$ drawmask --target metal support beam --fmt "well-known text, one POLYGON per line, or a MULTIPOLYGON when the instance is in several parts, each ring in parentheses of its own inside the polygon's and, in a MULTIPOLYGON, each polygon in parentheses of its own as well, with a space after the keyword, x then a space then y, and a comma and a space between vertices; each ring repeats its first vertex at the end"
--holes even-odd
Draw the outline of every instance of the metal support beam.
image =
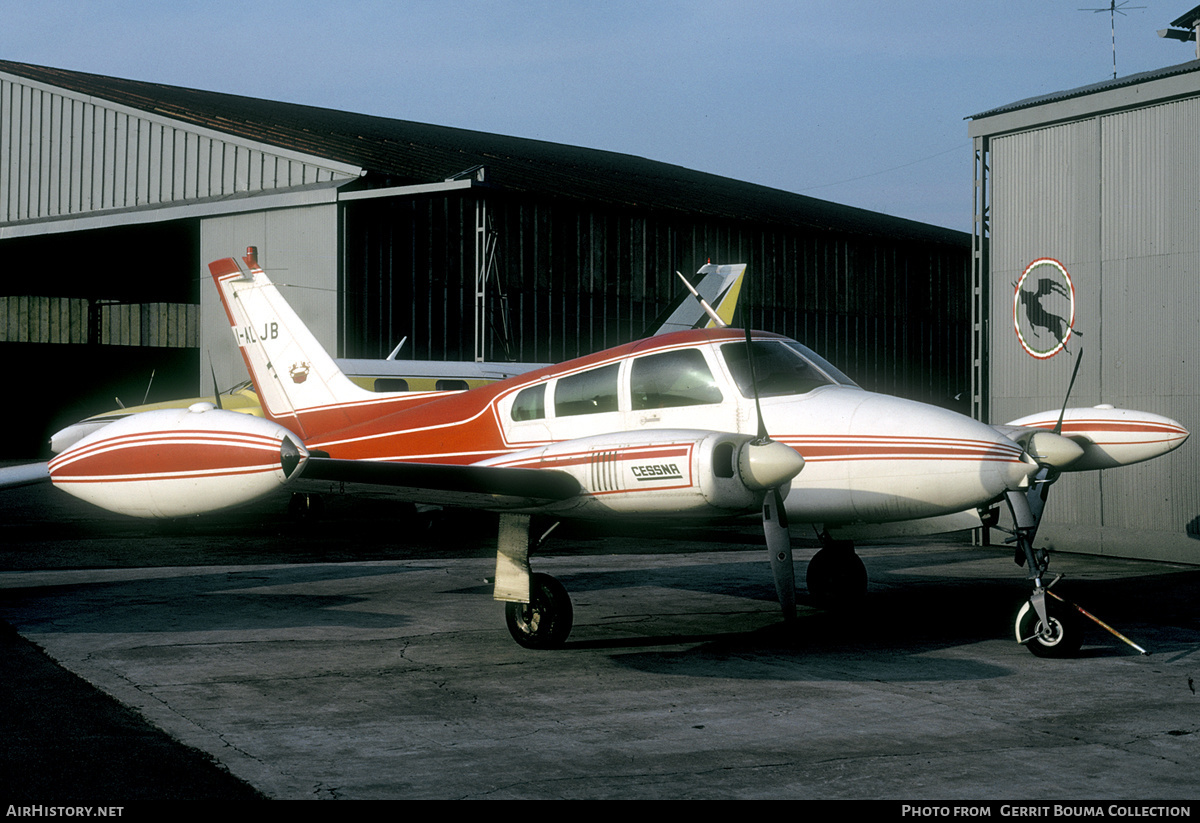
POLYGON ((974 137, 974 178, 971 275, 972 323, 971 346, 971 415, 982 422, 989 422, 990 406, 987 363, 990 308, 990 168, 990 138, 986 136, 974 137))
POLYGON ((474 356, 475 362, 484 362, 486 358, 487 298, 486 293, 488 270, 488 237, 487 204, 484 196, 478 196, 475 205, 475 304, 474 335, 475 341, 474 356))

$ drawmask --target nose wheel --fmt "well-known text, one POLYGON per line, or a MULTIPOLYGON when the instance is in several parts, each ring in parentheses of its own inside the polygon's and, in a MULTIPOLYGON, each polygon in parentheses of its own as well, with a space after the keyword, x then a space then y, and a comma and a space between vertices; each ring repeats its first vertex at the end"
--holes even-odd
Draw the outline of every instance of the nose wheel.
POLYGON ((1015 623, 1016 641, 1026 646, 1034 656, 1046 658, 1068 658, 1077 654, 1081 646, 1083 625, 1076 610, 1056 600, 1046 600, 1047 617, 1044 622, 1030 601, 1026 601, 1018 613, 1015 623))

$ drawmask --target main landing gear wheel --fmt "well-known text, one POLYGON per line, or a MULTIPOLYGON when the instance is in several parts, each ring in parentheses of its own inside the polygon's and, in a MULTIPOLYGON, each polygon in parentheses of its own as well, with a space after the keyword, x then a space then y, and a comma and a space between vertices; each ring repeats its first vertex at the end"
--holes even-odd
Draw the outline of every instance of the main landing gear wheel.
POLYGON ((854 608, 860 605, 866 596, 868 579, 865 567, 861 559, 851 548, 828 547, 819 550, 809 562, 806 574, 806 585, 814 604, 821 608, 829 610, 841 610, 854 608))
POLYGON ((1049 626, 1044 626, 1030 602, 1026 601, 1016 617, 1015 630, 1018 642, 1023 642, 1033 655, 1045 658, 1070 658, 1079 652, 1082 640, 1082 624, 1076 611, 1060 602, 1047 598, 1046 604, 1049 622, 1049 626))
POLYGON ((532 575, 530 589, 531 603, 509 602, 505 605, 506 622, 511 635, 520 646, 532 649, 549 649, 563 646, 573 626, 573 607, 566 589, 552 576, 541 573, 532 575))

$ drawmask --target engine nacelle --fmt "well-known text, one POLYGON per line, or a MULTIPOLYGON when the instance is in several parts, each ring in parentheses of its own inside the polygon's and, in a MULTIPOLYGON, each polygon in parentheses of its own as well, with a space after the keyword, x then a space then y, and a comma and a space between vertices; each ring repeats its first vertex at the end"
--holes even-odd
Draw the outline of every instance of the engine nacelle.
MULTIPOLYGON (((1189 432, 1176 421, 1161 415, 1133 410, 1115 408, 1109 404, 1090 408, 1067 408, 1063 414, 1061 436, 1071 439, 1082 448, 1083 454, 1062 469, 1071 472, 1111 468, 1140 462, 1160 456, 1180 446, 1189 437, 1189 432)), ((1010 422, 1007 426, 1051 430, 1056 427, 1060 411, 1047 411, 1010 422)))
POLYGON ((294 434, 276 423, 244 414, 216 409, 211 403, 197 403, 186 409, 170 409, 140 413, 112 423, 80 441, 48 463, 50 475, 55 486, 92 504, 117 513, 145 518, 170 518, 215 511, 254 500, 287 483, 307 459, 307 453, 294 434), (284 466, 280 451, 286 451, 290 458, 284 466))
POLYGON ((486 461, 485 465, 561 470, 573 475, 585 493, 562 507, 575 516, 599 516, 614 512, 633 515, 662 516, 684 513, 739 514, 759 509, 765 489, 775 485, 785 486, 803 468, 803 458, 783 443, 755 444, 752 435, 689 430, 656 430, 612 433, 557 443, 486 461))

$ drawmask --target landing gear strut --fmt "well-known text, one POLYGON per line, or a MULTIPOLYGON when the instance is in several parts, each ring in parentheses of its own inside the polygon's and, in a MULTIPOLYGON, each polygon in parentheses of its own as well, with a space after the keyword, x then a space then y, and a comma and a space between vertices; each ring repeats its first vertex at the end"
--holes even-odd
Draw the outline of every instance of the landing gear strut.
POLYGON ((1048 570, 1049 556, 1045 549, 1035 549, 1033 543, 1045 504, 1049 487, 1058 476, 1047 469, 1042 469, 1036 475, 1029 491, 1013 490, 1006 493, 1006 499, 1015 524, 1013 539, 1016 543, 1015 561, 1020 565, 1027 565, 1034 588, 1030 598, 1022 607, 1017 616, 1014 629, 1017 640, 1038 657, 1060 658, 1074 656, 1080 650, 1082 625, 1074 611, 1059 600, 1047 600, 1047 594, 1050 587, 1058 578, 1047 584, 1043 582, 1048 570))
MULTIPOLYGON (((506 515, 501 515, 498 536, 498 548, 494 598, 505 602, 506 624, 513 639, 523 647, 533 649, 559 648, 565 644, 573 625, 573 608, 569 595, 561 583, 548 574, 532 573, 529 564, 531 518, 527 515, 506 515)), ((553 526, 537 540, 538 545, 553 531, 553 526)))

